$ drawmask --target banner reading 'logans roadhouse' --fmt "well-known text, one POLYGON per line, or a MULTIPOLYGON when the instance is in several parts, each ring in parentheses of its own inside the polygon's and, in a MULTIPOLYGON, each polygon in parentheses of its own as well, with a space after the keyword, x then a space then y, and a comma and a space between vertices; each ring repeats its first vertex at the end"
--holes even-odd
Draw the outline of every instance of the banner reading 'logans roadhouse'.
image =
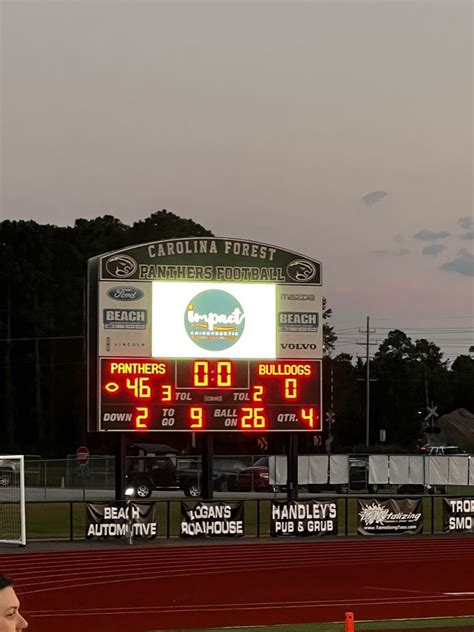
POLYGON ((184 538, 221 537, 240 537, 245 535, 244 508, 243 502, 236 502, 232 503, 222 502, 200 502, 193 506, 183 502, 181 504, 181 515, 180 536, 184 538))

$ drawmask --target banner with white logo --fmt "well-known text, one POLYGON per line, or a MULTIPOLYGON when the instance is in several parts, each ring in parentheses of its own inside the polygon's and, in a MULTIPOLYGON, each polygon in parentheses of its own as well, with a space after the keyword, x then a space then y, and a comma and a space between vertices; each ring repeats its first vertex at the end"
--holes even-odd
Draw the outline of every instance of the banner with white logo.
POLYGON ((245 534, 244 511, 244 504, 241 502, 227 503, 223 502, 200 502, 192 506, 182 501, 181 506, 181 517, 180 536, 184 538, 221 537, 240 537, 245 534))
POLYGON ((149 283, 129 282, 102 282, 99 289, 98 338, 99 356, 142 357, 149 357, 151 353, 151 288, 149 283))
POLYGON ((405 498, 403 499, 387 499, 383 500, 375 499, 359 499, 358 502, 357 522, 359 535, 383 535, 418 534, 422 533, 423 527, 423 512, 421 499, 415 499, 405 498))
POLYGON ((277 299, 278 352, 278 358, 294 358, 321 359, 323 355, 322 320, 322 303, 323 295, 322 288, 314 286, 279 285, 277 299))
POLYGON ((455 533, 474 533, 474 498, 470 497, 466 498, 443 498, 443 531, 455 533))
POLYGON ((338 521, 337 502, 334 500, 319 501, 313 500, 307 501, 272 501, 271 510, 271 517, 270 532, 272 537, 293 536, 314 536, 337 535, 338 529, 338 521))
POLYGON ((152 357, 197 358, 223 357, 228 359, 239 358, 265 358, 274 359, 276 355, 275 307, 276 284, 204 283, 170 282, 153 282, 152 287, 152 357))
POLYGON ((158 526, 155 514, 155 503, 138 503, 131 502, 127 503, 87 503, 86 539, 126 539, 130 538, 154 539, 158 534, 158 526))

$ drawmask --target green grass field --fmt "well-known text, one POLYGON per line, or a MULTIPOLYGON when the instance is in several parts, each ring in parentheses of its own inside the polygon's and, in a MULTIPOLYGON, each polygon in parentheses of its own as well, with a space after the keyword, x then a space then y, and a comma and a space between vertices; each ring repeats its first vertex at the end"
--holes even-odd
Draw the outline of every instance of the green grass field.
MULTIPOLYGON (((28 540, 41 539, 69 539, 71 532, 71 521, 73 538, 81 540, 85 537, 86 503, 77 501, 72 504, 72 512, 69 502, 41 502, 27 503, 27 536, 28 540)), ((263 499, 259 501, 253 500, 247 500, 245 504, 245 531, 247 536, 254 537, 258 535, 269 535, 271 500, 263 499)), ((171 538, 179 537, 180 521, 180 500, 156 501, 156 510, 158 523, 159 537, 167 537, 168 531, 171 538), (169 505, 169 516, 167 511, 169 505)), ((443 507, 441 497, 428 497, 423 498, 424 518, 424 534, 432 534, 432 517, 434 520, 434 533, 443 533, 442 517, 443 507)), ((347 501, 347 535, 353 536, 357 534, 357 498, 338 498, 338 522, 339 534, 344 535, 346 526, 345 506, 347 501)), ((185 499, 190 504, 195 504, 193 500, 185 499)), ((229 500, 237 500, 230 497, 229 500)))

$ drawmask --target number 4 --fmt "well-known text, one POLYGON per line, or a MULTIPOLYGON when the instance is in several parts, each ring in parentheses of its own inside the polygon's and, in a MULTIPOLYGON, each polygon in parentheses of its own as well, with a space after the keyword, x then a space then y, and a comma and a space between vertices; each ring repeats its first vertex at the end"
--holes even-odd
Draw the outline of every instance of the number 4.
POLYGON ((307 409, 303 408, 300 410, 301 418, 304 422, 305 421, 310 428, 319 429, 319 416, 315 408, 311 407, 307 409), (315 422, 317 426, 315 427, 315 422))

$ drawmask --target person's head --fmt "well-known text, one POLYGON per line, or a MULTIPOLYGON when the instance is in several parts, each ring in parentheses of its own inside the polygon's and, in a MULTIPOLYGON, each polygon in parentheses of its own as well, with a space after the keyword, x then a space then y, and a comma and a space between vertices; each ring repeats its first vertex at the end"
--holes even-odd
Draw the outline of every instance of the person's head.
POLYGON ((15 632, 26 629, 29 625, 19 612, 20 603, 12 586, 12 582, 8 578, 1 574, 0 575, 0 632, 15 632))

